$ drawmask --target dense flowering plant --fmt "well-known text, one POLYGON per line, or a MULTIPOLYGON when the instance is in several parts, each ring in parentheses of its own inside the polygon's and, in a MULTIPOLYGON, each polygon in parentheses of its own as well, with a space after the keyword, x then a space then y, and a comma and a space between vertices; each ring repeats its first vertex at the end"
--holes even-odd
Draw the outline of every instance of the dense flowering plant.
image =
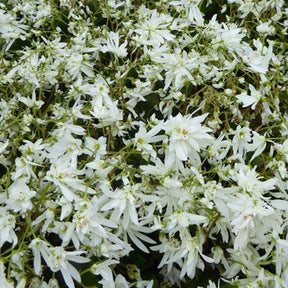
POLYGON ((146 287, 205 287, 209 288, 248 287, 288 287, 288 95, 288 2, 284 0, 158 0, 3 0, 0 5, 0 229, 0 288, 99 287, 111 288, 146 287))

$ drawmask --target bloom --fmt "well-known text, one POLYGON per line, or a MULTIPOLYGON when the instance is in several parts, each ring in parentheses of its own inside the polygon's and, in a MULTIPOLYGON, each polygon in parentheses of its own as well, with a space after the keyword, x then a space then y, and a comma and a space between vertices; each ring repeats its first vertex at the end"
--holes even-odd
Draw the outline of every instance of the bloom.
POLYGON ((65 251, 63 247, 59 246, 55 247, 51 247, 51 245, 44 241, 37 238, 33 240, 29 246, 32 250, 34 255, 34 268, 36 274, 40 275, 41 267, 41 256, 43 257, 46 263, 50 269, 54 272, 60 271, 62 274, 65 282, 69 288, 75 288, 73 280, 74 279, 80 283, 81 279, 79 272, 75 268, 69 261, 72 261, 78 263, 86 263, 90 261, 90 259, 78 255, 86 253, 82 251, 65 251))
POLYGON ((83 251, 70 251, 68 252, 63 249, 65 248, 58 246, 60 247, 56 247, 50 248, 50 255, 49 253, 47 264, 52 271, 55 272, 59 271, 62 273, 64 280, 69 288, 74 288, 74 286, 73 279, 74 279, 79 282, 81 282, 81 278, 79 272, 75 268, 68 260, 78 263, 86 263, 90 261, 90 259, 78 255, 83 254, 83 251))
POLYGON ((23 213, 27 211, 27 210, 31 210, 33 206, 31 200, 36 194, 37 193, 29 188, 29 187, 26 183, 26 179, 24 178, 18 178, 11 185, 8 189, 8 194, 9 196, 6 202, 7 206, 7 208, 11 209, 15 212, 19 212, 23 213))
POLYGON ((243 107, 247 107, 251 106, 251 109, 254 110, 258 102, 261 100, 262 96, 260 92, 256 90, 254 86, 250 84, 249 83, 249 88, 251 92, 251 95, 249 95, 246 93, 245 92, 240 94, 235 97, 237 97, 237 101, 238 103, 242 103, 243 107))
POLYGON ((155 150, 154 150, 152 145, 148 143, 153 143, 161 141, 165 138, 163 135, 157 135, 161 129, 161 123, 157 125, 147 132, 147 131, 145 127, 142 123, 139 126, 139 131, 135 134, 135 138, 133 140, 138 151, 142 151, 146 154, 150 156, 150 155, 155 159, 156 157, 157 159, 155 150))
POLYGON ((127 41, 125 40, 123 44, 119 45, 119 43, 120 37, 118 32, 109 32, 107 36, 108 36, 106 44, 102 47, 102 52, 111 52, 117 56, 120 57, 126 57, 127 55, 127 51, 126 47, 127 45, 127 41))
POLYGON ((77 192, 81 191, 83 193, 87 192, 93 194, 94 190, 86 186, 83 180, 78 179, 77 176, 83 174, 83 172, 78 170, 77 169, 75 161, 68 161, 63 157, 54 161, 46 175, 45 179, 53 183, 57 187, 58 187, 65 197, 70 201, 79 199, 77 192))
POLYGON ((14 246, 17 244, 18 240, 16 233, 14 231, 16 223, 16 221, 15 216, 11 214, 4 210, 2 212, 0 209, 0 225, 1 229, 0 238, 0 247, 2 247, 5 242, 13 243, 13 247, 14 246))
POLYGON ((255 195, 260 196, 266 191, 273 190, 274 186, 277 182, 277 178, 272 178, 268 180, 264 181, 260 181, 261 177, 257 174, 255 166, 253 169, 249 169, 249 168, 244 166, 239 169, 239 171, 236 176, 238 186, 242 188, 244 192, 247 192, 255 195))
POLYGON ((0 262, 0 286, 3 288, 13 288, 14 286, 11 282, 9 283, 6 278, 5 271, 5 267, 3 262, 1 260, 0 262))
POLYGON ((172 83, 178 91, 184 86, 184 82, 187 80, 195 84, 195 79, 192 74, 192 70, 198 68, 200 64, 204 67, 203 58, 201 60, 196 50, 189 53, 180 49, 175 49, 174 53, 167 53, 160 50, 162 49, 153 49, 151 55, 152 60, 158 63, 163 65, 163 69, 167 71, 165 75, 165 85, 164 90, 167 90, 172 83))
POLYGON ((267 48, 268 47, 263 46, 259 40, 255 40, 253 41, 255 48, 256 46, 256 50, 253 50, 250 46, 244 47, 243 52, 239 53, 240 57, 241 57, 245 64, 247 64, 250 70, 264 74, 268 71, 269 63, 273 55, 272 47, 271 45, 267 48))
POLYGON ((150 18, 143 20, 138 24, 139 23, 135 24, 136 28, 134 31, 138 34, 139 34, 139 39, 137 40, 141 43, 148 45, 163 44, 165 40, 167 41, 171 41, 176 37, 172 34, 171 34, 169 30, 167 29, 172 19, 170 16, 163 14, 158 14, 156 10, 153 10, 151 14, 150 18))
POLYGON ((181 161, 185 161, 189 159, 196 159, 195 163, 199 162, 199 153, 201 148, 205 148, 213 138, 207 133, 211 131, 211 129, 206 127, 201 124, 207 116, 206 114, 192 118, 191 116, 183 116, 179 113, 176 117, 172 117, 163 124, 163 128, 165 132, 169 137, 168 142, 168 146, 166 152, 167 161, 170 165, 174 165, 175 161, 179 160, 181 161))

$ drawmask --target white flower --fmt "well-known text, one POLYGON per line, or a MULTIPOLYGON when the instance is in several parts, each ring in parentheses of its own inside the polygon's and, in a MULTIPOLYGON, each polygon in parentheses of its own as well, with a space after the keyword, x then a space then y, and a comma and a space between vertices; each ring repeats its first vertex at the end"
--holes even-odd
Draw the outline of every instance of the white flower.
POLYGON ((32 209, 33 207, 31 200, 36 194, 36 192, 30 189, 28 185, 26 184, 27 180, 24 178, 18 178, 9 186, 8 191, 8 200, 6 201, 7 207, 7 208, 12 210, 15 212, 25 213, 27 211, 32 209))
MULTIPOLYGON (((28 27, 16 21, 12 15, 8 13, 1 9, 0 10, 0 34, 2 38, 7 39, 7 40, 20 38, 21 40, 25 40, 25 37, 23 37, 26 33, 23 31, 28 27)), ((14 42, 10 42, 12 43, 6 47, 6 52, 12 44, 14 42)))
POLYGON ((173 264, 177 260, 179 259, 178 254, 180 250, 181 244, 181 242, 175 238, 168 239, 166 238, 164 233, 160 234, 160 238, 161 244, 156 245, 151 247, 151 250, 156 251, 158 251, 163 254, 161 261, 158 266, 158 268, 160 268, 165 265, 167 265, 167 269, 169 273, 172 270, 173 264), (177 259, 175 259, 176 257, 177 255, 177 259))
POLYGON ((72 241, 75 247, 78 248, 80 244, 80 243, 75 231, 75 224, 70 222, 66 222, 54 221, 53 223, 53 227, 49 227, 48 230, 49 233, 53 233, 58 234, 62 241, 61 247, 62 246, 66 246, 72 241))
POLYGON ((232 213, 232 219, 231 224, 233 227, 231 231, 237 235, 234 241, 234 250, 244 250, 249 242, 256 243, 268 243, 271 239, 272 235, 277 233, 281 233, 282 229, 281 228, 278 220, 277 220, 280 215, 279 213, 275 213, 275 210, 268 204, 265 201, 254 196, 250 196, 247 194, 242 194, 238 193, 235 197, 235 199, 229 202, 227 205, 232 213))
POLYGON ((283 286, 283 287, 287 286, 288 282, 287 274, 288 272, 288 240, 286 239, 277 239, 276 244, 276 260, 275 258, 276 266, 276 274, 282 278, 283 277, 285 281, 285 286, 283 286))
POLYGON ((227 48, 232 51, 238 51, 242 48, 241 43, 241 41, 244 36, 240 28, 236 28, 238 27, 234 24, 230 25, 230 27, 229 27, 224 23, 222 24, 224 29, 221 32, 221 38, 227 48))
POLYGON ((254 131, 252 131, 253 136, 252 140, 253 140, 252 144, 249 144, 248 152, 249 151, 255 151, 252 156, 250 161, 251 161, 258 156, 264 151, 266 147, 266 143, 267 141, 265 137, 266 136, 263 136, 254 131))
POLYGON ((180 114, 176 115, 178 116, 172 117, 163 124, 163 128, 165 132, 169 137, 168 141, 168 146, 166 152, 167 162, 172 166, 177 160, 184 161, 192 158, 196 159, 196 162, 199 162, 199 155, 200 149, 204 148, 210 143, 213 138, 207 133, 212 130, 200 124, 202 123, 207 116, 206 114, 192 118, 191 116, 183 116, 180 114))
POLYGON ((65 197, 61 197, 59 201, 58 200, 58 204, 62 205, 61 206, 61 212, 60 219, 61 221, 72 213, 73 209, 72 203, 65 197))
POLYGON ((179 7, 186 9, 184 10, 180 10, 179 8, 179 11, 183 11, 187 12, 184 14, 187 15, 184 19, 188 21, 195 25, 203 26, 204 22, 204 19, 201 12, 199 8, 200 0, 180 0, 178 1, 172 1, 168 4, 181 8, 179 7))
MULTIPOLYGON (((37 226, 42 222, 44 221, 41 231, 44 232, 46 232, 48 229, 49 225, 53 222, 54 222, 55 214, 53 208, 54 208, 52 205, 52 209, 47 209, 39 216, 32 222, 32 226, 37 226)), ((45 204, 47 205, 46 208, 49 204, 53 204, 48 202, 48 203, 45 204)))
POLYGON ((120 57, 125 57, 127 56, 127 52, 126 45, 127 47, 127 43, 126 39, 120 46, 119 40, 120 40, 119 32, 109 32, 108 35, 106 44, 102 47, 102 52, 111 52, 117 56, 120 57))
POLYGON ((272 25, 271 27, 271 20, 263 23, 261 21, 260 23, 256 28, 256 30, 260 33, 268 35, 274 35, 275 33, 275 29, 272 25))
POLYGON ((196 272, 196 268, 203 270, 205 266, 202 258, 209 263, 213 263, 214 261, 213 259, 207 256, 202 253, 203 249, 203 246, 205 239, 204 235, 199 234, 192 238, 188 233, 182 240, 182 244, 180 248, 179 247, 179 252, 175 256, 174 261, 177 261, 177 257, 179 260, 183 257, 183 263, 181 260, 181 271, 180 276, 181 280, 186 274, 190 278, 194 278, 196 272))
POLYGON ((154 161, 155 165, 141 165, 140 168, 141 169, 143 174, 146 175, 161 176, 168 175, 170 170, 170 167, 164 161, 164 163, 158 158, 154 159, 156 160, 153 159, 153 163, 154 161))
POLYGON ((73 224, 75 224, 76 233, 80 241, 85 243, 89 243, 89 245, 93 247, 98 246, 101 241, 109 237, 108 233, 109 229, 107 227, 111 228, 115 228, 118 226, 114 222, 110 220, 105 218, 100 211, 98 207, 99 203, 98 199, 94 197, 92 201, 84 204, 84 206, 77 209, 79 209, 73 216, 73 224))
POLYGON ((118 123, 117 122, 122 120, 123 118, 123 112, 117 107, 118 101, 113 101, 115 102, 110 101, 109 105, 94 106, 92 111, 90 112, 95 118, 99 120, 99 124, 96 124, 95 127, 100 127, 100 128, 114 124, 114 125, 118 123))
POLYGON ((10 214, 6 211, 4 210, 0 210, 0 225, 1 229, 0 238, 0 247, 2 247, 5 242, 13 243, 13 247, 14 246, 17 244, 18 240, 17 236, 14 230, 16 225, 16 220, 14 215, 10 214))
POLYGON ((125 230, 125 236, 126 238, 126 233, 135 245, 141 250, 146 253, 149 253, 149 251, 143 243, 144 242, 151 244, 156 244, 156 242, 152 239, 143 233, 151 233, 152 231, 153 230, 149 228, 140 224, 136 225, 132 223, 130 223, 128 227, 125 230))
POLYGON ((153 146, 148 143, 153 143, 158 142, 164 140, 165 136, 161 135, 157 135, 160 131, 162 129, 162 125, 160 124, 157 125, 147 132, 147 130, 143 124, 142 121, 139 126, 139 131, 135 134, 135 138, 132 140, 137 149, 137 151, 143 151, 150 156, 152 156, 155 160, 156 156, 156 152, 153 148, 153 146))
POLYGON ((267 48, 268 47, 263 47, 260 41, 259 40, 255 40, 253 41, 255 48, 256 46, 256 50, 254 50, 250 47, 244 47, 243 52, 239 53, 243 60, 249 67, 253 72, 258 72, 264 74, 268 71, 269 63, 273 55, 272 47, 271 45, 267 48))
POLYGON ((243 107, 247 107, 251 106, 251 109, 254 110, 257 104, 261 99, 262 98, 262 94, 258 91, 257 91, 253 85, 249 84, 249 88, 251 92, 251 96, 246 93, 245 92, 238 95, 236 95, 238 104, 239 103, 243 103, 243 107))
POLYGON ((83 93, 92 97, 91 102, 92 107, 100 107, 104 105, 108 107, 113 103, 110 94, 109 84, 108 80, 101 78, 103 77, 97 76, 93 83, 84 83, 82 84, 83 79, 77 79, 77 80, 74 85, 74 89, 73 93, 81 93, 80 95, 83 93))
POLYGON ((63 247, 54 247, 49 249, 48 261, 46 262, 50 269, 54 272, 60 271, 62 274, 65 282, 69 288, 75 288, 73 280, 74 278, 77 282, 81 282, 81 278, 79 273, 76 268, 72 265, 70 263, 68 260, 72 261, 76 263, 86 263, 90 261, 90 259, 78 255, 85 253, 86 252, 80 251, 65 251, 63 247))
POLYGON ((287 139, 281 144, 277 144, 275 145, 277 150, 284 156, 286 162, 288 163, 288 139, 287 139))
POLYGON ((225 136, 225 134, 221 134, 220 136, 211 143, 208 149, 209 156, 214 159, 218 161, 220 161, 224 159, 228 153, 231 146, 231 142, 227 140, 223 140, 225 136))
POLYGON ((190 213, 183 211, 176 211, 168 217, 168 219, 164 222, 167 222, 167 226, 165 230, 169 233, 170 236, 175 234, 178 230, 179 231, 181 236, 181 231, 185 231, 184 227, 185 228, 186 228, 191 225, 194 225, 207 224, 207 218, 204 216, 190 213))
POLYGON ((248 192, 258 196, 260 196, 265 192, 272 190, 273 190, 277 182, 277 178, 272 178, 268 180, 264 181, 260 181, 261 178, 256 171, 256 167, 255 166, 252 170, 247 167, 244 166, 239 169, 239 171, 236 176, 238 186, 242 188, 244 192, 248 192))
POLYGON ((45 149, 49 152, 48 156, 49 158, 54 159, 59 158, 59 157, 64 155, 65 154, 70 154, 79 155, 82 153, 81 148, 82 141, 79 139, 74 138, 70 132, 66 131, 65 130, 63 135, 57 135, 57 142, 50 146, 45 149))
POLYGON ((0 287, 3 288, 12 288, 16 286, 14 286, 12 281, 8 282, 8 280, 6 278, 5 271, 5 267, 3 262, 1 260, 0 263, 0 287))
POLYGON ((235 156, 238 153, 242 156, 244 152, 246 152, 249 146, 249 142, 251 141, 251 129, 248 127, 241 127, 239 124, 234 132, 235 134, 232 141, 233 146, 233 152, 235 156))
POLYGON ((153 10, 150 18, 146 19, 138 24, 139 23, 135 24, 136 28, 134 31, 138 34, 139 34, 139 38, 136 40, 143 44, 150 45, 156 45, 163 44, 165 40, 167 41, 171 41, 176 37, 172 34, 171 34, 169 30, 167 29, 172 19, 170 16, 162 14, 158 14, 156 10, 153 10))
POLYGON ((9 140, 7 140, 4 142, 0 141, 0 155, 5 153, 6 152, 7 154, 7 149, 5 148, 7 148, 9 144, 9 140))
POLYGON ((12 173, 11 178, 14 181, 19 178, 25 178, 30 179, 30 177, 37 179, 37 177, 34 172, 33 170, 33 166, 39 166, 39 165, 34 163, 30 155, 25 156, 27 157, 22 156, 15 159, 15 165, 16 167, 15 172, 12 173))
POLYGON ((217 46, 222 44, 222 41, 224 45, 230 52, 241 51, 242 49, 242 45, 241 41, 244 36, 244 32, 243 34, 242 29, 238 28, 234 23, 230 24, 229 26, 224 23, 221 25, 216 22, 216 24, 214 27, 212 43, 217 46))
POLYGON ((63 247, 57 246, 59 247, 52 247, 47 243, 37 238, 33 240, 29 246, 32 250, 34 255, 34 267, 36 275, 40 275, 41 269, 41 255, 52 272, 56 272, 60 271, 62 274, 65 282, 69 288, 75 288, 73 280, 74 279, 79 282, 81 282, 81 278, 79 273, 75 267, 68 261, 71 261, 77 263, 86 263, 90 261, 90 259, 78 255, 86 253, 82 251, 65 251, 63 247))
POLYGON ((101 275, 102 279, 100 282, 102 285, 103 283, 103 287, 109 288, 113 288, 115 287, 113 273, 112 274, 112 269, 109 267, 111 266, 119 263, 119 261, 113 259, 109 259, 99 263, 93 264, 90 269, 91 273, 95 274, 96 275, 101 275))
MULTIPOLYGON (((26 144, 20 146, 19 150, 24 154, 31 156, 33 160, 37 163, 41 163, 43 158, 43 154, 45 155, 44 151, 43 151, 46 146, 45 144, 42 144, 42 140, 44 139, 39 139, 34 143, 28 140, 26 140, 22 141, 26 144)), ((30 164, 33 165, 33 163, 30 164)))
POLYGON ((73 160, 69 161, 65 158, 60 158, 53 162, 53 163, 46 175, 45 179, 53 183, 57 187, 58 187, 63 194, 69 201, 78 200, 79 198, 78 193, 80 192, 84 193, 87 192, 93 195, 94 190, 86 186, 84 181, 77 178, 77 176, 83 174, 83 172, 78 170, 76 166, 77 163, 73 160))
MULTIPOLYGON (((25 54, 21 57, 22 59, 21 64, 19 64, 10 70, 7 76, 9 78, 16 77, 14 78, 20 79, 17 81, 23 81, 24 79, 28 81, 33 86, 38 88, 40 86, 39 71, 38 71, 41 65, 45 62, 45 58, 44 56, 40 57, 38 53, 34 53, 31 51, 28 51, 23 53, 25 54)), ((23 102, 26 102, 28 104, 32 104, 31 101, 27 100, 23 102)), ((33 103, 36 104, 36 102, 32 100, 33 103)), ((33 94, 32 90, 30 94, 33 94)), ((38 102, 39 105, 42 102, 38 102)), ((33 100, 33 95, 32 98, 33 100)))
POLYGON ((92 63, 88 62, 82 53, 76 50, 76 51, 71 50, 73 51, 69 51, 70 55, 67 57, 66 62, 66 68, 68 72, 71 76, 73 80, 78 77, 80 77, 81 73, 82 72, 88 76, 89 77, 93 77, 95 76, 93 72, 93 67, 92 63))
POLYGON ((165 85, 164 90, 167 90, 172 83, 178 91, 183 87, 186 80, 190 81, 195 84, 195 79, 193 76, 192 70, 197 68, 201 63, 203 69, 204 65, 202 58, 200 63, 198 52, 193 51, 189 53, 189 54, 185 51, 179 49, 175 49, 174 53, 159 53, 162 51, 157 51, 157 53, 152 53, 151 57, 154 62, 158 63, 162 63, 163 69, 167 71, 165 75, 165 85))
POLYGON ((102 156, 106 154, 106 145, 107 139, 104 137, 102 136, 97 139, 95 139, 91 137, 86 137, 85 140, 85 148, 83 152, 91 156, 94 154, 96 160, 100 160, 102 157, 102 156))
POLYGON ((32 250, 34 257, 33 261, 34 269, 36 275, 41 275, 42 266, 41 265, 41 256, 43 257, 46 263, 48 262, 49 246, 46 242, 38 238, 34 239, 33 239, 29 245, 29 248, 32 250))
POLYGON ((123 226, 126 230, 131 220, 135 225, 139 225, 138 219, 138 215, 136 210, 137 206, 136 202, 137 196, 138 185, 131 185, 127 183, 123 188, 119 188, 115 190, 115 192, 108 195, 113 199, 109 199, 108 203, 107 203, 100 209, 103 211, 112 210, 111 220, 118 222, 122 214, 123 216, 123 226))
POLYGON ((31 108, 34 107, 38 109, 40 109, 42 105, 43 107, 44 102, 41 100, 36 100, 36 94, 34 89, 32 92, 32 94, 31 99, 27 97, 19 97, 19 101, 23 103, 27 106, 31 108))

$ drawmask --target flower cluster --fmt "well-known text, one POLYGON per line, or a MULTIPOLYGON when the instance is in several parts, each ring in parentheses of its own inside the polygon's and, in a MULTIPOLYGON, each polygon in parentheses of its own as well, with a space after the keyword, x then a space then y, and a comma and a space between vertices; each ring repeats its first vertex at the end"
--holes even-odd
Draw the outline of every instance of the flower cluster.
POLYGON ((284 0, 234 0, 212 1, 188 0, 103 0, 5 0, 0 5, 0 186, 0 286, 9 288, 96 287, 112 288, 129 287, 237 287, 288 287, 288 169, 288 103, 287 99, 288 67, 288 2, 284 0))

